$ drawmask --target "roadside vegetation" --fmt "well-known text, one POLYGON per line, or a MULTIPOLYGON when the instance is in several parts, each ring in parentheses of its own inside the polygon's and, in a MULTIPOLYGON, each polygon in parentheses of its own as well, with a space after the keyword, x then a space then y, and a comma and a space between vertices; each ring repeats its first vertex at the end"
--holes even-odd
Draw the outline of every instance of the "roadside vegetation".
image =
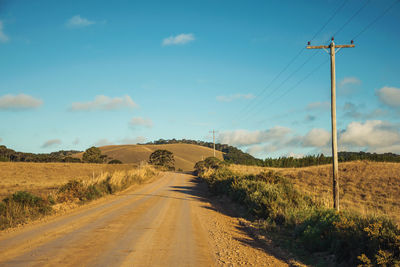
MULTIPOLYGON (((215 158, 208 158, 204 161, 198 162, 195 167, 197 174, 208 183, 210 189, 214 194, 227 196, 236 202, 244 206, 248 212, 248 216, 253 219, 255 225, 267 236, 300 255, 310 255, 310 258, 319 259, 325 258, 328 263, 333 256, 335 264, 349 266, 398 266, 400 262, 400 230, 394 222, 385 217, 379 217, 367 214, 363 215, 353 212, 349 213, 345 211, 337 212, 306 193, 296 189, 291 180, 274 171, 267 171, 256 174, 241 174, 233 172, 226 163, 215 158)), ((318 261, 311 263, 318 265, 318 261)))
POLYGON ((142 183, 155 175, 159 172, 151 166, 146 165, 139 168, 110 172, 105 172, 95 177, 82 180, 78 179, 71 180, 61 186, 55 191, 46 195, 39 196, 27 191, 18 191, 4 198, 0 203, 0 230, 19 225, 27 222, 64 209, 72 204, 83 204, 107 195, 112 194, 125 189, 132 185, 142 183))
MULTIPOLYGON (((388 216, 400 225, 400 164, 388 162, 354 161, 339 164, 340 200, 340 205, 341 209, 351 212, 356 212, 365 215, 371 214, 388 216)), ((332 164, 298 168, 275 168, 239 165, 230 164, 229 169, 236 173, 243 175, 253 174, 255 175, 261 172, 275 171, 276 173, 289 179, 297 190, 311 196, 313 200, 323 202, 325 206, 331 207, 333 205, 332 196, 332 164)))

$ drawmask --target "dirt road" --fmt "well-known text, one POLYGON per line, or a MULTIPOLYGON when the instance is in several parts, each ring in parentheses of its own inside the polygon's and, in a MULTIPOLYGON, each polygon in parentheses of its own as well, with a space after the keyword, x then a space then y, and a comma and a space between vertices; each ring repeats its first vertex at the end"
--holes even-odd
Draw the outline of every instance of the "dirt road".
POLYGON ((186 174, 167 173, 154 182, 133 190, 129 190, 93 205, 89 205, 69 214, 13 232, 0 234, 0 266, 218 266, 259 265, 284 266, 288 264, 259 248, 240 228, 236 219, 215 210, 207 200, 207 188, 196 178, 186 174))

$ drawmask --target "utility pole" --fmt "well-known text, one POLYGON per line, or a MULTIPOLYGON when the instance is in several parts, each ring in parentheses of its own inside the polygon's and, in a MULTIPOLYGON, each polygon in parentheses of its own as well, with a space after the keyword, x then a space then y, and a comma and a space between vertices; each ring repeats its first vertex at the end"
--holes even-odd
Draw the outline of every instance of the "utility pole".
POLYGON ((216 131, 214 130, 213 130, 208 133, 212 133, 213 135, 213 153, 214 157, 216 157, 215 148, 215 135, 216 131))
POLYGON ((332 147, 333 169, 333 200, 334 208, 339 212, 339 186, 338 163, 337 140, 336 115, 336 89, 335 66, 335 54, 342 48, 354 48, 353 39, 350 45, 336 45, 334 42, 334 38, 332 37, 330 45, 310 46, 310 42, 308 42, 307 49, 323 49, 330 54, 331 70, 331 111, 332 133, 332 147), (329 47, 330 51, 327 50, 329 47))

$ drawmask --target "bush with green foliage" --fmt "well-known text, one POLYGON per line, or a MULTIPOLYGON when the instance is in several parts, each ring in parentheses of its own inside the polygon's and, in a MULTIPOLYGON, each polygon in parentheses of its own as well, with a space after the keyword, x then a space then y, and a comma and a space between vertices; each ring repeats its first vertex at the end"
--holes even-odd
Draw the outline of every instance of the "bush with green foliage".
POLYGON ((108 164, 122 164, 122 161, 121 161, 117 159, 114 159, 110 161, 109 160, 108 164))
POLYGON ((150 155, 149 160, 149 164, 170 170, 175 170, 174 164, 175 162, 174 158, 173 153, 167 150, 156 150, 150 155))
POLYGON ((101 154, 101 150, 98 148, 93 146, 93 147, 88 148, 83 154, 82 160, 85 162, 90 163, 104 163, 107 156, 101 154))
POLYGON ((223 194, 246 207, 250 215, 258 219, 263 219, 265 229, 273 229, 274 233, 283 233, 285 237, 293 237, 293 243, 305 249, 310 253, 322 252, 335 255, 336 264, 350 266, 358 265, 365 266, 398 266, 400 262, 400 228, 389 219, 343 212, 337 212, 313 201, 309 196, 296 190, 290 180, 271 171, 253 175, 239 175, 234 173, 215 158, 196 163, 196 171, 208 184, 211 191, 216 194, 223 194))
POLYGON ((12 196, 7 197, 0 202, 0 230, 8 227, 15 226, 26 221, 28 219, 34 219, 42 215, 48 214, 52 211, 51 204, 49 201, 25 191, 18 191, 11 195, 12 196))

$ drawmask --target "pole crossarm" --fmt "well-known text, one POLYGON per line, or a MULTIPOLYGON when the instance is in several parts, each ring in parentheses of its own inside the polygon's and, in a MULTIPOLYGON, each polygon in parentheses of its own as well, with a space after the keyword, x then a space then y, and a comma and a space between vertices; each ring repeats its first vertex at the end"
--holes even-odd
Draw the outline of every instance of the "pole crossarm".
POLYGON ((326 49, 330 48, 330 45, 323 45, 319 46, 307 46, 307 49, 321 49, 325 48, 326 49))
MULTIPOLYGON (((330 45, 322 45, 320 46, 308 46, 305 48, 310 49, 326 49, 330 48, 330 45)), ((335 45, 335 48, 353 48, 356 46, 353 44, 349 44, 351 45, 335 45)))
POLYGON ((349 44, 351 45, 335 45, 336 48, 353 48, 356 46, 353 44, 349 44))

